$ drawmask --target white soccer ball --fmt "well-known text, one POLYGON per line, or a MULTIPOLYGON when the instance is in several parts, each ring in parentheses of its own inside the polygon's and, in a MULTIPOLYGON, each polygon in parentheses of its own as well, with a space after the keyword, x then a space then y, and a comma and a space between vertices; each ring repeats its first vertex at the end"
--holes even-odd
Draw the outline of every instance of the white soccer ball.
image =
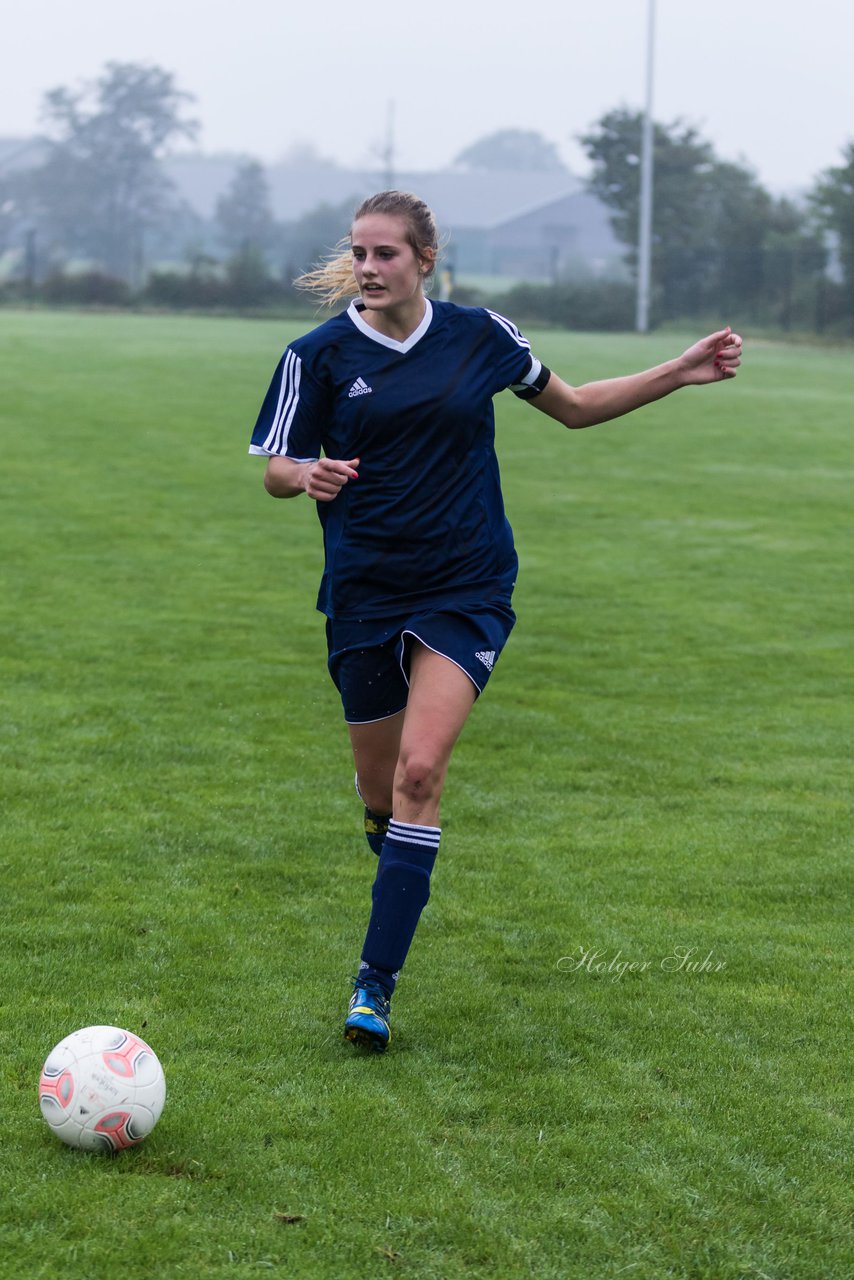
POLYGON ((39 1102, 42 1114, 52 1131, 68 1145, 86 1150, 112 1152, 137 1145, 151 1132, 160 1117, 166 1097, 165 1077, 160 1062, 151 1048, 133 1033, 111 1026, 93 1026, 76 1031, 61 1040, 46 1058, 39 1082, 39 1102))

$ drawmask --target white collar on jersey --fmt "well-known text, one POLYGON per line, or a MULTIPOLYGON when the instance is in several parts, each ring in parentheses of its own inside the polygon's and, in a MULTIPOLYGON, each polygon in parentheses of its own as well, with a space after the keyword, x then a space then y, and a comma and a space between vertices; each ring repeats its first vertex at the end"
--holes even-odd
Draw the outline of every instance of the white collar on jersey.
POLYGON ((428 330, 431 322, 433 311, 430 299, 425 297, 425 313, 418 327, 402 342, 382 334, 368 324, 362 316, 358 305, 355 300, 349 305, 347 314, 360 332, 373 340, 386 347, 404 354, 412 349, 428 330))

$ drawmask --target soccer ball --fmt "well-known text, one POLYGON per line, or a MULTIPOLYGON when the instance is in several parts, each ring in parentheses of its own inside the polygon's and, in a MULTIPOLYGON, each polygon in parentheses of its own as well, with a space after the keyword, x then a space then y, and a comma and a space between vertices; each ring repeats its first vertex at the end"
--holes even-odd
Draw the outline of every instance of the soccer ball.
POLYGON ((42 1114, 52 1131, 68 1145, 86 1150, 112 1152, 137 1145, 151 1132, 160 1117, 166 1096, 165 1078, 160 1062, 151 1048, 133 1033, 111 1026, 92 1026, 74 1032, 58 1043, 45 1060, 39 1083, 39 1102, 42 1114))

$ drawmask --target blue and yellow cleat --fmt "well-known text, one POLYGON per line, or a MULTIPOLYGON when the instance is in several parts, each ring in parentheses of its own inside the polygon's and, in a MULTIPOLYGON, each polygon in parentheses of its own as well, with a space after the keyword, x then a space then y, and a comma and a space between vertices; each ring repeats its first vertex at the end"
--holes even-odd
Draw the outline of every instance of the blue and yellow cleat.
POLYGON ((389 1022, 390 1000, 383 987, 376 982, 354 979, 354 990, 349 1005, 344 1031, 345 1038, 356 1046, 379 1052, 384 1052, 391 1038, 389 1022))

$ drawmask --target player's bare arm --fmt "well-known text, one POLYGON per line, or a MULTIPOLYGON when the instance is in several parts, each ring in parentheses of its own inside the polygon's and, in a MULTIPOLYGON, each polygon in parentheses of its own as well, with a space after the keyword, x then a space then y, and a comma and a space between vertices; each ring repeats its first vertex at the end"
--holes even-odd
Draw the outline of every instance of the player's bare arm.
POLYGON ((342 487, 351 480, 358 478, 356 468, 361 460, 357 458, 348 461, 323 457, 319 459, 303 462, 283 456, 271 456, 268 461, 264 481, 266 491, 275 497, 284 498, 294 497, 304 492, 316 501, 331 502, 339 493, 342 487))
POLYGON ((680 357, 639 373, 590 383, 575 387, 569 385, 553 373, 546 387, 531 403, 537 408, 571 429, 583 428, 614 419, 689 385, 702 385, 734 378, 741 362, 742 338, 727 328, 702 339, 686 350, 680 357))

